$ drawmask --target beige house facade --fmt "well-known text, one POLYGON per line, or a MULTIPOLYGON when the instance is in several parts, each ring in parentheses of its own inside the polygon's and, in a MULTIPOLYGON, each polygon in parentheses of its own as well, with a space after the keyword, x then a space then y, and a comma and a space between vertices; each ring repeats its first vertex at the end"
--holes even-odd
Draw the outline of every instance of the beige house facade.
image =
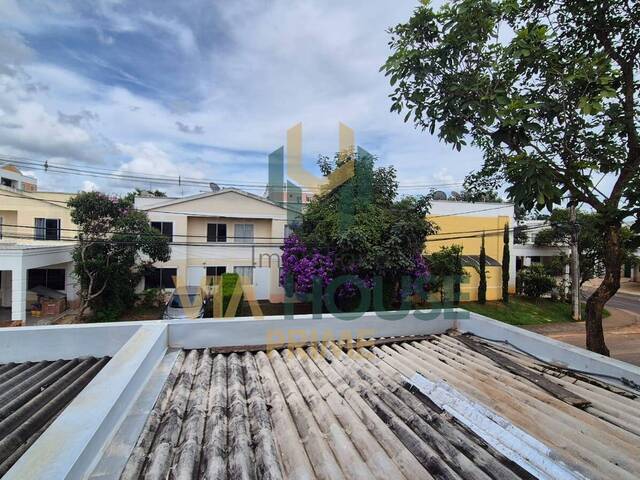
POLYGON ((257 300, 283 301, 284 291, 279 285, 280 256, 287 223, 287 210, 265 198, 235 189, 224 189, 219 191, 178 198, 136 197, 135 207, 146 212, 152 225, 171 239, 171 257, 169 261, 155 264, 156 270, 145 277, 140 288, 154 288, 169 289, 181 286, 206 286, 212 284, 214 278, 226 273, 238 273, 246 286, 251 286, 257 300))
POLYGON ((28 316, 27 312, 33 303, 38 301, 38 296, 34 291, 45 289, 52 294, 56 292, 63 294, 71 304, 77 300, 77 287, 73 272, 72 252, 74 245, 75 227, 71 220, 70 211, 66 204, 73 194, 54 192, 38 192, 35 179, 22 175, 14 166, 0 167, 1 186, 0 192, 0 318, 7 320, 26 322, 28 316), (8 181, 15 177, 21 179, 10 185, 8 181))

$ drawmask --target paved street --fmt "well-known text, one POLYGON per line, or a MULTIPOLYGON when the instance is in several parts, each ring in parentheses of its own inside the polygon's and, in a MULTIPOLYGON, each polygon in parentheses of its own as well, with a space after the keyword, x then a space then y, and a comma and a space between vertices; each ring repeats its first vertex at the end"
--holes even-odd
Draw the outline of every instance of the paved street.
MULTIPOLYGON (((640 366, 640 296, 636 294, 618 293, 608 302, 606 307, 612 315, 603 320, 606 342, 613 358, 635 364, 640 366)), ((531 330, 561 341, 584 348, 585 344, 585 330, 584 321, 574 323, 559 323, 526 327, 531 330)), ((591 290, 584 289, 585 298, 591 290)))
MULTIPOLYGON (((634 293, 620 292, 620 291, 607 303, 607 307, 613 307, 623 309, 640 315, 640 295, 634 293)), ((583 288, 582 294, 584 301, 594 289, 592 288, 583 288)))

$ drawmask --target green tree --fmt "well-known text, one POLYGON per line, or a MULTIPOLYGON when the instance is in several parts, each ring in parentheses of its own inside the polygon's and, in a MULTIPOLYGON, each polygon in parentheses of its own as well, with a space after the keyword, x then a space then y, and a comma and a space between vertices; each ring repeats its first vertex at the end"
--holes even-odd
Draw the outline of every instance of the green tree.
POLYGON ((462 245, 453 245, 449 246, 442 246, 439 251, 434 252, 428 256, 427 260, 430 276, 430 291, 440 293, 440 301, 443 305, 449 300, 447 292, 452 290, 452 298, 454 305, 459 303, 460 297, 460 286, 461 280, 466 274, 462 265, 461 258, 463 249, 462 245))
POLYGON ((375 277, 382 277, 384 284, 390 288, 394 298, 399 298, 402 277, 413 274, 419 266, 426 236, 435 232, 435 227, 425 218, 429 208, 429 199, 425 197, 407 197, 397 200, 397 186, 396 173, 393 167, 374 168, 375 158, 361 149, 358 153, 338 154, 333 158, 321 157, 319 162, 323 175, 328 175, 348 162, 354 162, 354 176, 330 191, 315 196, 307 206, 303 214, 301 225, 294 231, 309 252, 317 252, 331 256, 333 263, 333 278, 342 275, 355 275, 369 284, 375 277))
POLYGON ((75 274, 79 280, 81 305, 80 312, 81 317, 89 307, 95 312, 102 310, 109 311, 111 319, 132 304, 135 298, 134 291, 145 269, 156 261, 167 261, 170 257, 170 249, 168 239, 151 227, 146 213, 134 209, 131 201, 125 198, 111 197, 99 192, 83 192, 71 198, 68 203, 71 210, 71 218, 78 228, 78 243, 73 252, 73 257, 75 264, 75 274))
MULTIPOLYGON (((599 214, 592 212, 586 212, 578 210, 576 214, 576 221, 578 228, 578 249, 580 269, 581 285, 585 282, 602 274, 606 247, 605 240, 602 234, 603 223, 599 214)), ((548 219, 550 227, 539 230, 535 238, 535 244, 539 246, 549 246, 562 247, 568 245, 571 238, 572 225, 569 221, 569 209, 554 209, 548 219)), ((623 262, 636 263, 638 259, 635 254, 637 246, 637 237, 628 226, 621 226, 621 246, 623 262)))
POLYGON ((144 196, 151 197, 164 198, 168 197, 166 193, 158 189, 154 190, 144 190, 139 188, 135 188, 134 190, 126 194, 124 198, 126 201, 130 201, 133 204, 135 197, 144 196))
POLYGON ((449 199, 454 201, 477 202, 489 202, 502 203, 503 199, 499 195, 497 191, 493 190, 482 191, 480 190, 473 190, 473 191, 464 189, 460 192, 451 192, 449 199))
POLYGON ((640 230, 640 142, 638 128, 640 90, 637 75, 640 58, 640 4, 624 0, 611 0, 606 2, 557 0, 456 0, 436 10, 427 3, 416 9, 409 21, 392 29, 391 55, 383 67, 393 86, 391 111, 406 111, 405 120, 412 118, 416 125, 433 133, 459 150, 469 143, 482 150, 484 155, 483 169, 467 177, 466 188, 487 190, 507 182, 507 192, 516 204, 531 210, 534 206, 551 208, 569 198, 587 205, 600 215, 602 223, 604 280, 587 301, 586 316, 587 348, 608 355, 602 328, 602 315, 605 303, 618 291, 623 257, 622 220, 633 215, 636 231, 640 230), (594 180, 607 175, 612 188, 603 193, 594 180))
POLYGON ((509 272, 510 264, 510 254, 509 243, 510 239, 509 232, 509 225, 505 224, 504 228, 503 239, 503 247, 502 270, 502 295, 503 303, 507 304, 509 301, 509 290, 510 270, 509 272))
POLYGON ((481 245, 479 259, 479 274, 478 297, 478 301, 481 305, 486 303, 487 282, 486 271, 486 263, 485 240, 485 234, 483 233, 481 241, 481 245))

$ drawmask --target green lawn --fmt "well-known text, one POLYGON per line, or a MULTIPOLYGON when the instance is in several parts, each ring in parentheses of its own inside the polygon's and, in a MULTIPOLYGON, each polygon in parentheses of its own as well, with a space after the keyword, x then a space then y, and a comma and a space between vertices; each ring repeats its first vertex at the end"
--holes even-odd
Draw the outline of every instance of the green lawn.
MULTIPOLYGON (((571 321, 571 305, 545 298, 532 300, 522 297, 511 297, 508 305, 503 304, 501 301, 494 301, 481 305, 475 302, 462 303, 460 307, 479 314, 513 325, 532 325, 571 321)), ((608 316, 609 312, 605 310, 604 317, 608 316)), ((583 305, 583 316, 584 314, 584 303, 583 305)))

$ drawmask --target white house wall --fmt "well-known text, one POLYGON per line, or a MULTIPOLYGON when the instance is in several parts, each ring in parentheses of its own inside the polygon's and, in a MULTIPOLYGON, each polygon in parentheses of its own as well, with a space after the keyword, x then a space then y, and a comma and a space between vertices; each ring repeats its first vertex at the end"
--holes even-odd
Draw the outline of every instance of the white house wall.
POLYGON ((173 222, 173 240, 170 260, 162 263, 156 263, 156 267, 177 268, 178 286, 193 282, 195 271, 190 279, 189 271, 196 267, 202 267, 202 278, 204 278, 205 267, 221 266, 231 273, 236 266, 270 267, 268 297, 273 301, 281 301, 284 291, 279 285, 280 246, 283 242, 284 232, 287 221, 286 210, 268 201, 232 191, 224 191, 208 194, 202 194, 182 199, 150 198, 136 198, 136 207, 147 210, 150 221, 173 222), (211 223, 223 223, 227 225, 227 242, 207 242, 207 226, 211 223), (236 224, 254 224, 254 241, 247 243, 236 242, 234 229, 236 224))

